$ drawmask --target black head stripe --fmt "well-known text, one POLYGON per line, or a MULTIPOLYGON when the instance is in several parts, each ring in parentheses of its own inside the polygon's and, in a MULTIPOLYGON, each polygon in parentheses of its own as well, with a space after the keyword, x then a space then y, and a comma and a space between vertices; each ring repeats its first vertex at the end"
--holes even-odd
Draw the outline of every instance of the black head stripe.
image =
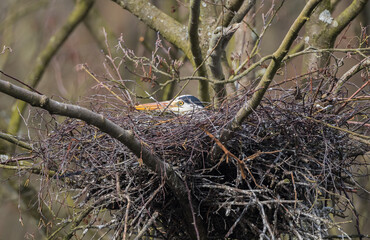
POLYGON ((191 95, 186 95, 178 97, 178 99, 183 100, 185 103, 194 104, 199 106, 204 107, 204 106, 201 101, 197 98, 191 95))

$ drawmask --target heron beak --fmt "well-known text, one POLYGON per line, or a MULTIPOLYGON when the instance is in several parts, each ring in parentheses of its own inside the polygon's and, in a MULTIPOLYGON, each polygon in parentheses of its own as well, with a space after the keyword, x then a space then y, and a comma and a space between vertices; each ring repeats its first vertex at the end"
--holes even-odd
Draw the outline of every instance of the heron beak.
POLYGON ((171 108, 173 104, 172 103, 169 107, 170 101, 164 101, 162 102, 158 102, 142 104, 136 106, 134 107, 138 110, 145 111, 151 111, 162 110, 168 107, 169 108, 171 108))

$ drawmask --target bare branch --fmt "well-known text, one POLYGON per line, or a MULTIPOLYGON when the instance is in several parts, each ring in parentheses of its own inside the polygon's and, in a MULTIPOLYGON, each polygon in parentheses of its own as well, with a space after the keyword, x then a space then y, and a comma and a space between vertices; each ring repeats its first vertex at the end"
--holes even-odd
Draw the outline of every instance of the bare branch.
POLYGON ((16 137, 12 135, 0 132, 0 138, 5 140, 16 145, 28 150, 32 150, 32 146, 29 144, 25 142, 20 140, 16 137))
POLYGON ((126 130, 100 114, 95 113, 85 108, 70 104, 65 104, 51 99, 44 95, 42 95, 27 90, 0 79, 0 91, 10 96, 26 102, 35 107, 38 107, 46 110, 52 114, 74 118, 82 120, 89 124, 94 126, 118 140, 125 145, 139 158, 140 158, 147 167, 161 176, 167 176, 167 181, 166 182, 173 192, 179 202, 184 208, 183 214, 189 226, 188 230, 191 236, 196 236, 194 229, 196 227, 200 233, 200 239, 203 239, 207 236, 206 231, 203 226, 201 218, 197 215, 193 216, 191 212, 192 207, 187 199, 188 197, 188 192, 186 187, 179 174, 168 164, 152 153, 150 149, 146 148, 142 142, 135 138, 133 131, 126 130), (193 222, 193 217, 196 219, 196 223, 193 222))
MULTIPOLYGON (((240 125, 244 120, 247 117, 257 108, 269 86, 275 74, 279 68, 290 47, 297 36, 299 31, 303 26, 308 19, 310 15, 315 8, 320 2, 320 0, 309 0, 289 30, 278 49, 276 50, 270 63, 263 77, 257 87, 255 92, 250 100, 248 100, 236 114, 235 116, 229 123, 222 131, 220 135, 220 140, 223 144, 230 138, 232 134, 240 125)), ((212 157, 214 161, 218 155, 220 150, 217 145, 213 145, 212 154, 212 157)))
MULTIPOLYGON (((225 8, 228 10, 223 17, 223 15, 220 16, 220 18, 223 18, 222 22, 222 26, 226 27, 230 24, 232 20, 235 16, 241 7, 243 3, 247 2, 243 0, 232 0, 234 1, 229 1, 227 2, 225 8)), ((219 18, 218 23, 220 20, 219 18)))
MULTIPOLYGON (((236 23, 226 28, 219 27, 214 31, 209 44, 209 49, 207 55, 209 56, 207 60, 207 65, 209 72, 210 79, 214 81, 224 81, 225 77, 222 69, 221 60, 222 54, 226 47, 229 41, 238 28, 240 24, 236 23)), ((225 96, 225 91, 224 84, 222 83, 220 84, 214 84, 216 107, 220 103, 225 96)))
POLYGON ((160 10, 155 6, 150 3, 150 1, 144 0, 111 0, 116 3, 136 16, 148 26, 154 30, 159 32, 165 39, 173 44, 182 50, 186 54, 190 61, 193 61, 191 52, 189 50, 189 46, 187 37, 187 30, 185 26, 174 19, 160 10), (152 19, 155 18, 155 21, 152 19))
MULTIPOLYGON (((189 35, 190 48, 192 53, 194 57, 195 67, 197 70, 198 76, 207 77, 206 67, 205 67, 202 55, 202 51, 200 47, 200 44, 198 30, 200 22, 199 23, 200 11, 200 0, 192 0, 190 3, 190 11, 188 27, 189 29, 188 33, 189 35)), ((200 80, 199 83, 199 96, 201 100, 207 102, 210 100, 209 91, 209 86, 208 82, 200 80)))
POLYGON ((244 1, 242 5, 231 21, 231 23, 229 24, 240 23, 243 19, 245 17, 255 4, 256 2, 256 0, 252 0, 250 1, 244 1))
POLYGON ((367 4, 368 0, 353 0, 350 6, 349 6, 334 20, 336 21, 338 25, 329 29, 329 37, 333 38, 335 39, 338 35, 359 13, 361 11, 364 9, 366 4, 367 4))
POLYGON ((366 68, 370 67, 370 59, 368 58, 369 59, 364 59, 359 63, 354 66, 350 69, 344 74, 342 76, 338 81, 335 86, 333 90, 333 94, 336 95, 340 92, 339 91, 345 82, 346 82, 354 75, 358 72, 365 68, 366 68))

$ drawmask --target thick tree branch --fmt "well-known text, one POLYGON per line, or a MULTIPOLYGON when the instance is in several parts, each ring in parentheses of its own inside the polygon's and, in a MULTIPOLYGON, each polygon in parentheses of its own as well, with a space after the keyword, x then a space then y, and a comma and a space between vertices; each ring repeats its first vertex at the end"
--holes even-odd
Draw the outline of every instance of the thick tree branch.
MULTIPOLYGON (((235 16, 241 7, 243 3, 247 2, 251 2, 250 1, 238 0, 234 0, 230 1, 227 1, 226 4, 225 8, 228 10, 224 16, 222 15, 219 17, 224 19, 222 21, 222 26, 226 27, 230 24, 232 20, 235 16)), ((221 19, 217 20, 220 21, 220 20, 221 19)))
POLYGON ((176 46, 184 52, 187 56, 192 63, 193 59, 191 52, 189 50, 189 46, 187 36, 187 28, 182 24, 163 12, 155 6, 146 0, 111 0, 127 10, 134 15, 143 22, 149 27, 158 32, 168 41, 176 46))
MULTIPOLYGON (((229 41, 239 27, 239 24, 255 4, 255 0, 250 1, 231 1, 230 6, 227 6, 229 12, 225 15, 224 22, 222 22, 223 29, 220 27, 216 28, 210 40, 209 45, 207 65, 210 79, 214 82, 219 82, 225 81, 225 77, 222 66, 222 62, 227 64, 226 60, 222 61, 221 57, 226 55, 224 51, 229 41)), ((216 83, 213 85, 215 92, 215 106, 220 105, 220 102, 225 98, 227 85, 225 86, 226 83, 216 83)), ((235 86, 230 84, 229 87, 231 87, 232 92, 236 92, 235 86)))
POLYGON ((257 0, 251 0, 249 1, 244 1, 242 5, 239 10, 235 13, 235 15, 232 19, 230 23, 230 24, 239 23, 240 23, 252 8, 255 5, 256 1, 257 0))
MULTIPOLYGON (((201 0, 191 0, 190 5, 190 10, 188 27, 189 31, 188 32, 191 52, 194 57, 195 67, 198 71, 197 70, 197 75, 203 77, 207 77, 206 68, 204 64, 202 54, 202 50, 200 47, 199 35, 198 32, 200 23, 199 19, 200 13, 200 4, 201 0)), ((199 80, 199 96, 201 100, 208 103, 210 99, 209 94, 209 86, 208 82, 199 80)))
MULTIPOLYGON (((337 2, 334 3, 328 0, 324 0, 319 6, 311 18, 306 28, 307 36, 309 40, 308 44, 313 47, 320 49, 321 48, 333 48, 336 39, 340 33, 361 11, 365 6, 368 0, 353 0, 351 4, 335 19, 331 19, 331 14, 337 2)), ((325 53, 319 57, 314 54, 306 55, 303 60, 303 72, 308 72, 315 68, 325 68, 330 62, 330 53, 325 53)))
POLYGON ((335 20, 338 24, 338 25, 329 29, 329 34, 328 32, 329 37, 331 37, 335 39, 344 28, 364 9, 366 4, 367 4, 368 0, 354 0, 335 20))
POLYGON ((200 217, 192 214, 191 209, 196 207, 190 205, 188 198, 188 192, 186 186, 172 166, 163 161, 142 144, 139 140, 134 137, 134 133, 132 131, 126 130, 100 114, 95 113, 85 108, 70 104, 65 104, 51 99, 46 96, 27 90, 0 79, 0 91, 8 95, 18 99, 24 101, 33 106, 47 110, 49 113, 72 118, 79 119, 98 128, 112 137, 118 140, 129 148, 137 157, 142 159, 144 164, 150 169, 161 176, 166 176, 167 180, 166 183, 170 188, 183 208, 184 210, 185 221, 191 226, 188 230, 193 239, 197 238, 195 227, 201 233, 200 239, 204 239, 207 233, 203 225, 200 217), (196 219, 196 223, 193 222, 193 217, 196 219))
MULTIPOLYGON (((68 37, 73 31, 78 24, 82 21, 89 11, 93 4, 94 4, 95 0, 80 0, 76 2, 75 7, 71 13, 68 17, 65 23, 50 39, 46 46, 36 59, 35 64, 27 78, 27 82, 30 86, 35 87, 39 82, 42 76, 50 61, 68 37)), ((21 122, 21 118, 19 113, 23 113, 26 107, 26 102, 17 101, 12 107, 12 113, 8 128, 8 133, 13 135, 17 134, 21 122)))
MULTIPOLYGON (((234 117, 221 132, 220 137, 220 141, 224 144, 229 140, 233 133, 248 116, 257 108, 274 77, 282 62, 293 42, 296 38, 300 30, 308 19, 312 12, 315 8, 322 0, 311 0, 308 1, 298 17, 290 28, 278 49, 274 52, 273 57, 265 73, 250 100, 248 100, 236 114, 234 117)), ((211 155, 214 161, 221 151, 219 147, 215 144, 212 150, 212 154, 211 155)))
MULTIPOLYGON (((224 81, 225 77, 222 69, 221 58, 224 51, 229 41, 240 25, 237 23, 226 28, 220 27, 216 28, 213 34, 209 43, 209 49, 207 53, 208 57, 207 61, 207 65, 209 74, 209 78, 213 81, 224 81)), ((215 105, 218 106, 226 94, 225 89, 225 83, 214 83, 215 97, 215 105)))

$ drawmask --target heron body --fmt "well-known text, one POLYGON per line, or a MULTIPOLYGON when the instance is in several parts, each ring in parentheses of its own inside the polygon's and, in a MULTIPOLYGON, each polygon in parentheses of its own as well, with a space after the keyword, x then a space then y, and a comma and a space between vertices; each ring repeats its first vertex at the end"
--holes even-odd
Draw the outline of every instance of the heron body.
POLYGON ((197 98, 191 95, 182 95, 170 101, 155 102, 153 103, 141 104, 134 107, 138 110, 151 111, 166 111, 173 112, 179 114, 184 114, 196 111, 201 109, 205 107, 204 106, 201 101, 197 98))

